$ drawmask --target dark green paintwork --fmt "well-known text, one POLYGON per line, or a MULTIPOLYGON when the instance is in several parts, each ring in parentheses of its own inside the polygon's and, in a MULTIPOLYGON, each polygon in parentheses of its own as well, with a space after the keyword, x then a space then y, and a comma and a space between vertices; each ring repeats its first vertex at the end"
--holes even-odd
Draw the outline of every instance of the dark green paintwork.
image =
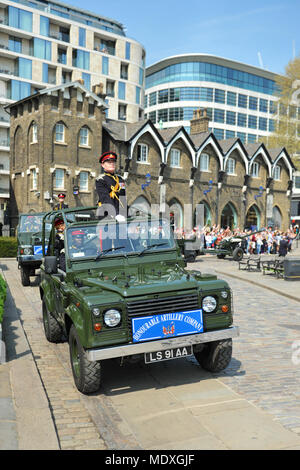
MULTIPOLYGON (((232 325, 231 291, 227 283, 213 275, 192 271, 185 270, 185 263, 182 257, 180 249, 175 241, 173 248, 163 249, 153 249, 140 256, 134 253, 127 257, 117 253, 109 254, 97 261, 93 259, 70 260, 66 248, 66 274, 46 274, 43 263, 41 267, 41 280, 40 287, 41 297, 45 300, 48 311, 54 315, 62 326, 67 334, 72 322, 75 326, 82 345, 86 349, 127 344, 133 342, 127 324, 126 302, 135 300, 146 299, 150 300, 155 296, 162 297, 175 296, 179 294, 197 294, 201 309, 201 299, 208 294, 217 297, 218 305, 216 312, 209 314, 204 314, 204 331, 227 328, 232 325), (122 312, 122 320, 119 326, 112 328, 104 325, 102 313, 109 308, 116 308, 122 312), (95 317, 92 313, 92 307, 99 307, 101 312, 100 317, 95 317), (100 322, 102 326, 101 332, 94 331, 93 324, 100 322), (225 301, 220 295, 222 290, 227 290, 229 295, 225 301), (222 313, 221 308, 225 303, 230 308, 226 314, 222 313)), ((92 208, 69 209, 47 214, 44 219, 44 223, 59 215, 65 218, 67 228, 78 227, 79 222, 67 222, 72 219, 72 214, 81 211, 87 211, 92 208)), ((50 242, 48 255, 52 256, 51 245, 54 240, 54 228, 50 235, 50 242)), ((96 222, 89 221, 84 223, 88 227, 96 222)))

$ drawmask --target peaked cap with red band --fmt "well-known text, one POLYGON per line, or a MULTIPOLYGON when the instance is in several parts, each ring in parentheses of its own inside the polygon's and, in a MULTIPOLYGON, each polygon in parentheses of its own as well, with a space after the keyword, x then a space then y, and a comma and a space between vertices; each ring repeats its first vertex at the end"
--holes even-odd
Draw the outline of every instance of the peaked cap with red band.
POLYGON ((60 195, 59 193, 57 197, 59 198, 63 198, 64 199, 66 197, 64 193, 60 193, 60 195))
POLYGON ((55 227, 59 225, 64 224, 64 223, 63 219, 56 219, 54 223, 54 225, 55 227))
POLYGON ((111 159, 116 160, 117 158, 117 154, 113 152, 106 152, 104 153, 100 156, 99 161, 101 164, 105 162, 106 160, 111 159))

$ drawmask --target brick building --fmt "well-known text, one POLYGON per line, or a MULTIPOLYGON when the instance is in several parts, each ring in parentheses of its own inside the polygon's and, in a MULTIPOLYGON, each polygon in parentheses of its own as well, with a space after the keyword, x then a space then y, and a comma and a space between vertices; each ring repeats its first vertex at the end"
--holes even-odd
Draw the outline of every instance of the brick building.
POLYGON ((150 120, 131 123, 109 120, 104 117, 105 104, 100 85, 91 93, 79 81, 44 90, 9 106, 11 118, 11 222, 14 227, 19 212, 50 210, 55 200, 55 195, 62 191, 66 193, 68 205, 72 206, 96 204, 95 179, 100 170, 97 157, 105 150, 117 151, 119 158, 119 171, 127 180, 128 205, 148 210, 152 204, 158 204, 163 212, 166 203, 175 215, 176 226, 193 226, 197 204, 204 204, 205 223, 234 227, 255 226, 262 227, 271 222, 282 229, 288 228, 290 217, 290 201, 294 166, 285 149, 269 149, 259 143, 245 145, 237 138, 218 141, 214 135, 208 131, 208 116, 195 110, 189 135, 182 126, 168 129, 157 129, 150 120), (79 186, 79 195, 73 195, 74 186, 79 186))

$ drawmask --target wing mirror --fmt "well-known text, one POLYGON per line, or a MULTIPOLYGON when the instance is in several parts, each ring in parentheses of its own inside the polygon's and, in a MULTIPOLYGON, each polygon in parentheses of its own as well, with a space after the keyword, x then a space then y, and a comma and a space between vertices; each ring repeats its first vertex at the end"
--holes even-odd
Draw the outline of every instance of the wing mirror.
POLYGON ((57 274, 57 257, 55 256, 46 256, 44 259, 44 263, 45 271, 47 274, 57 274))

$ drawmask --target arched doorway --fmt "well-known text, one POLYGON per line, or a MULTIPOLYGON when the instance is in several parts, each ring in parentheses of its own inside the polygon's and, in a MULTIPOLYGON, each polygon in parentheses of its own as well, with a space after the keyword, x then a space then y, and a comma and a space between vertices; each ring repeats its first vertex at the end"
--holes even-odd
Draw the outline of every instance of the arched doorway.
POLYGON ((280 229, 281 227, 282 221, 282 217, 280 209, 276 206, 274 206, 273 209, 272 213, 272 217, 274 225, 274 228, 280 229))
POLYGON ((169 204, 170 218, 170 222, 174 232, 178 229, 182 229, 184 224, 183 215, 183 210, 181 205, 176 199, 172 199, 169 204))
POLYGON ((151 214, 151 207, 149 203, 145 197, 143 196, 138 196, 131 205, 128 212, 130 217, 131 216, 136 215, 140 212, 142 214, 151 214))
POLYGON ((197 205, 194 212, 194 226, 202 226, 211 226, 212 224, 212 219, 211 210, 209 206, 206 202, 207 201, 201 201, 199 205, 198 203, 197 205))
POLYGON ((223 209, 221 216, 221 228, 227 229, 225 228, 229 227, 231 230, 237 227, 237 215, 236 211, 234 207, 231 203, 227 203, 225 207, 223 209))
POLYGON ((257 206, 256 205, 252 205, 249 209, 246 216, 245 227, 245 228, 250 229, 253 231, 261 229, 260 228, 260 212, 257 206))

